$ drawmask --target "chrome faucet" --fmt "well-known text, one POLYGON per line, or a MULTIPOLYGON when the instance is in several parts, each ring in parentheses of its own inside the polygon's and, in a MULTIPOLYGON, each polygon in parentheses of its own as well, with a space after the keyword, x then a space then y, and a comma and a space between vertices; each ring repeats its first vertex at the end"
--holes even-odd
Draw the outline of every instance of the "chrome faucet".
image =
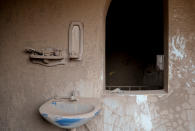
POLYGON ((73 88, 72 95, 70 97, 70 101, 78 101, 79 99, 78 100, 79 95, 79 91, 77 90, 75 89, 77 88, 73 88))

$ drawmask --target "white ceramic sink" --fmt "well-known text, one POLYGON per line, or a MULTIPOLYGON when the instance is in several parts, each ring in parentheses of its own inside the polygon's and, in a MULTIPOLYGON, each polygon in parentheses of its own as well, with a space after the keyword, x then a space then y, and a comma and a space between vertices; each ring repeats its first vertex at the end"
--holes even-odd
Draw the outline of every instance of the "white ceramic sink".
POLYGON ((94 98, 79 98, 79 100, 77 101, 70 101, 70 99, 60 98, 58 99, 52 99, 42 105, 39 109, 40 114, 47 120, 51 123, 57 126, 62 128, 66 128, 70 129, 72 128, 76 128, 86 123, 97 115, 98 115, 101 109, 100 102, 98 99, 94 98))

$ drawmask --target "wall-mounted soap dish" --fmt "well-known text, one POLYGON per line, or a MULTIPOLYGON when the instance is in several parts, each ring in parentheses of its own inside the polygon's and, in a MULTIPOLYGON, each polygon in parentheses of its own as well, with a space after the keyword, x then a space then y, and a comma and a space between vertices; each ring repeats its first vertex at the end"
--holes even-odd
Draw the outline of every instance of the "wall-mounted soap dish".
POLYGON ((39 64, 41 65, 51 67, 49 66, 64 65, 65 63, 65 56, 63 52, 63 50, 58 49, 54 48, 50 48, 40 49, 36 50, 31 48, 27 48, 26 50, 25 48, 25 52, 30 54, 29 57, 31 62, 35 64, 39 64))

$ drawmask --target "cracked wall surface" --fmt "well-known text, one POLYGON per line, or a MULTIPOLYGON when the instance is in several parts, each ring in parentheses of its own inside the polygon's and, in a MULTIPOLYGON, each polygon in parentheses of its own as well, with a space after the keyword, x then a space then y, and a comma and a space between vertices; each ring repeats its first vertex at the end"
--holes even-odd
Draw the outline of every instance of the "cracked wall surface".
MULTIPOLYGON (((1 66, 0 71, 0 131, 58 131, 62 130, 48 123, 41 118, 38 112, 38 107, 49 99, 57 95, 62 96, 69 95, 74 86, 80 91, 81 96, 90 97, 99 97, 103 103, 103 110, 98 117, 88 123, 88 127, 90 131, 132 131, 136 130, 151 131, 194 131, 195 129, 195 29, 195 0, 169 0, 169 32, 168 36, 169 40, 169 69, 168 90, 168 94, 138 95, 133 94, 121 96, 107 94, 103 95, 105 79, 104 73, 105 56, 104 58, 105 44, 105 24, 106 8, 109 2, 105 0, 55 0, 29 0, 27 1, 23 0, 19 1, 15 0, 0 0, 0 62, 1 66), (58 48, 62 48, 67 51, 68 45, 68 29, 70 22, 78 20, 84 23, 84 49, 83 60, 80 62, 69 61, 65 66, 60 66, 52 68, 43 67, 39 65, 34 65, 29 62, 27 55, 23 53, 24 47, 40 48, 53 47, 58 48)), ((89 130, 83 126, 78 131, 82 131, 89 130)))

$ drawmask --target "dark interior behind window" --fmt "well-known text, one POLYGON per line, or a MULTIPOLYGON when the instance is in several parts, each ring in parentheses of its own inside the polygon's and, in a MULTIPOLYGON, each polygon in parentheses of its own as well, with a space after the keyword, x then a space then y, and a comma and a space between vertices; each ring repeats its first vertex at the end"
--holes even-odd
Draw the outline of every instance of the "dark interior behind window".
POLYGON ((164 33, 163 6, 163 0, 152 0, 148 1, 144 0, 135 1, 137 0, 130 1, 126 1, 112 0, 107 14, 106 23, 106 89, 113 90, 111 89, 119 88, 123 90, 156 90, 163 89, 163 70, 159 70, 156 64, 157 62, 157 55, 164 55, 164 38, 163 31, 164 33))

